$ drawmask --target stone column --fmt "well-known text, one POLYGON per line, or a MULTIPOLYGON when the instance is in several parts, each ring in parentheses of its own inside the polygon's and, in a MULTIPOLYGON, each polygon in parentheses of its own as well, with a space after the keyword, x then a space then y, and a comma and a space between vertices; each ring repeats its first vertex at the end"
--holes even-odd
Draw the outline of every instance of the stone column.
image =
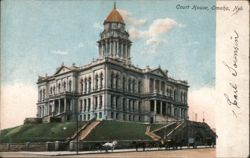
POLYGON ((160 115, 162 115, 163 108, 162 110, 163 107, 162 102, 163 101, 160 101, 160 115))
POLYGON ((105 52, 106 56, 110 56, 108 54, 108 42, 109 41, 105 40, 105 52))
POLYGON ((157 102, 158 101, 154 100, 154 114, 158 113, 157 112, 157 106, 156 108, 157 104, 157 102))
POLYGON ((125 43, 125 51, 122 55, 122 57, 126 56, 128 50, 127 46, 128 48, 127 43, 125 43))
POLYGON ((153 91, 155 94, 156 90, 156 81, 157 80, 153 79, 153 91))
POLYGON ((61 105, 60 102, 60 98, 58 101, 58 107, 59 105, 58 112, 59 114, 60 112, 61 105))
POLYGON ((124 45, 122 41, 121 46, 121 50, 118 54, 119 57, 122 53, 123 54, 124 45))
POLYGON ((174 116, 174 107, 172 103, 171 106, 171 116, 174 116))
POLYGON ((66 112, 66 106, 67 100, 68 99, 64 98, 64 112, 66 112))
POLYGON ((102 56, 105 57, 105 46, 102 40, 101 44, 102 50, 102 56))

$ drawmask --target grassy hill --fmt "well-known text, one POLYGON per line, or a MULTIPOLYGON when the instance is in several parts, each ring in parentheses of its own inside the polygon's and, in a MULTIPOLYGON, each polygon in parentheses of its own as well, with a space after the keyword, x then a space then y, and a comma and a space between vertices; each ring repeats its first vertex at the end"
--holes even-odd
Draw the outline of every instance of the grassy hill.
POLYGON ((102 121, 87 137, 85 140, 90 140, 88 141, 97 140, 140 140, 138 139, 145 140, 151 140, 145 133, 147 125, 140 123, 127 122, 111 121, 102 121))
MULTIPOLYGON (((30 124, 26 124, 12 128, 7 129, 0 131, 0 143, 10 143, 31 142, 35 142, 58 141, 64 141, 69 137, 73 135, 76 130, 76 122, 64 122, 62 123, 52 123, 30 124)), ((128 122, 123 122, 106 120, 103 121, 94 129, 91 132, 84 140, 91 141, 95 141, 100 140, 98 141, 109 140, 151 140, 151 138, 144 134, 148 125, 140 123, 128 122)), ((151 126, 151 130, 161 127, 162 125, 156 124, 151 126)), ((79 122, 79 128, 85 124, 87 122, 79 122)))
MULTIPOLYGON (((57 141, 61 141, 65 140, 69 136, 73 135, 76 130, 76 122, 65 122, 63 123, 52 123, 32 124, 26 124, 12 128, 6 129, 1 131, 0 134, 0 143, 7 143, 32 142, 36 142, 57 141)), ((85 124, 87 122, 79 122, 79 127, 85 124)))

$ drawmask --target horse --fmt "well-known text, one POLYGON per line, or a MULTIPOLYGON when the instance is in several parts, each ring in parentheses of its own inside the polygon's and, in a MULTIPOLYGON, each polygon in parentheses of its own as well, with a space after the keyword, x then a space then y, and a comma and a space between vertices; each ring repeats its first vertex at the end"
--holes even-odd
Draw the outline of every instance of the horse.
POLYGON ((107 153, 109 148, 110 149, 111 149, 113 153, 113 151, 118 142, 115 140, 111 143, 108 142, 102 145, 102 146, 105 150, 107 153))
POLYGON ((146 142, 144 141, 134 141, 132 143, 135 147, 137 152, 138 150, 139 149, 137 148, 142 147, 143 151, 145 151, 146 146, 146 142))

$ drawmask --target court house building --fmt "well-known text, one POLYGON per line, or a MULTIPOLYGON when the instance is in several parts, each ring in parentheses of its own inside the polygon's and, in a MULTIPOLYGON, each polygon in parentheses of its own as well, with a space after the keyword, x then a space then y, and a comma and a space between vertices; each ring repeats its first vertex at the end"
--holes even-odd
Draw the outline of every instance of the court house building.
POLYGON ((69 66, 62 64, 53 75, 39 76, 37 83, 38 87, 37 118, 49 119, 51 117, 59 118, 63 121, 73 121, 77 119, 83 121, 87 121, 94 118, 98 120, 117 120, 124 121, 147 122, 155 123, 156 122, 162 122, 168 119, 184 120, 188 118, 187 112, 188 110, 187 97, 189 84, 186 81, 176 80, 170 77, 167 70, 163 70, 161 67, 151 68, 148 65, 145 69, 134 66, 131 60, 131 51, 132 43, 129 38, 129 34, 126 30, 123 18, 115 6, 103 23, 104 27, 98 42, 99 52, 99 57, 88 64, 81 66, 77 66, 73 64, 69 66))

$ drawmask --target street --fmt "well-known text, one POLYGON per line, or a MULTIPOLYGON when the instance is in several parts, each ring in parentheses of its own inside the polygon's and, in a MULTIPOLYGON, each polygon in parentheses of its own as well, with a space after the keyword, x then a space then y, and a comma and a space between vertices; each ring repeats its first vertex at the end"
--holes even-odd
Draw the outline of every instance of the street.
POLYGON ((95 151, 91 153, 89 152, 79 152, 79 156, 74 152, 63 151, 61 152, 2 152, 0 155, 2 157, 76 157, 93 158, 95 157, 100 158, 121 157, 128 158, 126 157, 151 158, 157 158, 155 157, 164 158, 178 158, 182 157, 189 158, 214 158, 216 157, 215 152, 215 148, 200 148, 196 149, 192 149, 172 150, 155 150, 141 151, 140 149, 138 153, 134 150, 114 150, 114 152, 110 152, 106 153, 98 151, 95 151))

